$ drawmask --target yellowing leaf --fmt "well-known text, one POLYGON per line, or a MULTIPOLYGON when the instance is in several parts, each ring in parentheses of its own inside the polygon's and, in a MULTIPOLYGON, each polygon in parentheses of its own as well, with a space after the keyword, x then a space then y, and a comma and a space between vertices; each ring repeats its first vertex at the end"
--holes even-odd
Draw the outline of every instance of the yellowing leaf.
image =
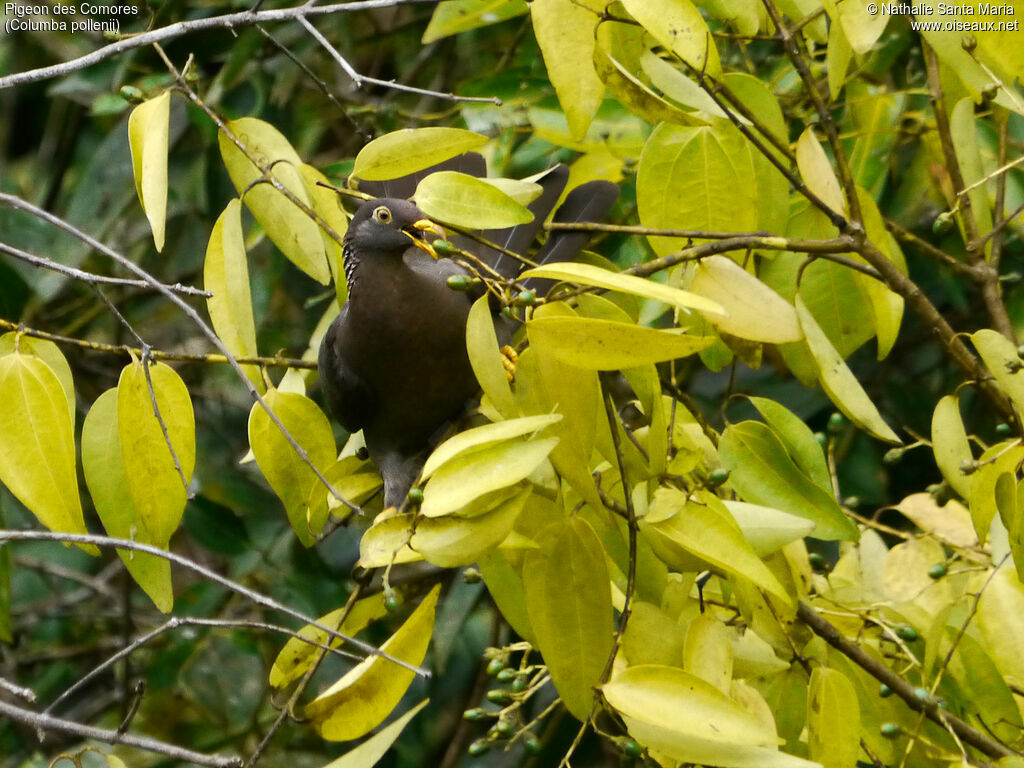
POLYGON ((595 46, 594 31, 598 17, 586 5, 567 0, 535 0, 531 5, 531 17, 535 36, 542 53, 549 79, 554 87, 567 121, 570 135, 575 140, 582 140, 604 98, 605 88, 594 69, 593 62, 595 46))
POLYGON ((531 474, 541 465, 558 442, 557 437, 527 441, 504 441, 494 445, 485 445, 474 450, 463 452, 437 468, 433 473, 424 490, 424 500, 420 512, 427 517, 436 517, 454 512, 485 494, 513 485, 531 474))
MULTIPOLYGON (((326 521, 327 510, 325 498, 323 507, 311 509, 308 504, 312 487, 320 481, 306 463, 302 461, 280 430, 259 403, 255 403, 250 413, 248 427, 250 445, 261 471, 274 491, 283 502, 290 522, 301 542, 306 546, 312 546, 315 537, 326 521)), ((265 400, 299 445, 305 450, 310 461, 323 473, 333 465, 337 454, 332 431, 324 413, 313 401, 300 394, 271 390, 265 395, 265 400)))
POLYGON ((723 500, 723 503, 742 531, 744 536, 759 557, 763 557, 780 549, 790 542, 812 535, 815 525, 813 521, 772 508, 738 501, 723 500))
POLYGON ((890 19, 891 14, 878 12, 876 7, 875 13, 871 13, 867 10, 869 3, 865 0, 845 0, 836 4, 838 15, 838 20, 853 50, 859 55, 863 55, 869 52, 882 35, 890 19))
POLYGON ((615 370, 684 357, 695 353, 714 343, 714 337, 693 335, 649 328, 628 323, 575 317, 543 317, 527 321, 527 328, 531 344, 570 365, 590 370, 615 370))
POLYGON ((447 224, 475 229, 506 228, 533 221, 533 214, 524 206, 493 185, 472 176, 454 171, 440 171, 429 175, 418 183, 414 197, 417 205, 427 216, 447 224))
MULTIPOLYGON (((214 330, 231 354, 238 357, 254 357, 258 355, 247 259, 242 230, 240 201, 236 198, 230 201, 215 223, 208 243, 204 265, 204 288, 214 294, 206 300, 214 330)), ((262 392, 265 386, 258 366, 248 365, 243 367, 249 380, 262 392)))
POLYGON ((941 398, 934 411, 931 428, 933 449, 936 463, 943 477, 962 498, 969 499, 971 480, 960 468, 966 462, 971 462, 973 458, 966 432, 960 414, 958 396, 948 395, 941 398))
MULTIPOLYGON (((135 506, 129 490, 130 485, 122 456, 118 424, 118 395, 116 389, 108 389, 94 403, 85 420, 82 431, 82 460, 85 479, 95 507, 106 532, 111 537, 127 539, 167 549, 168 538, 157 538, 135 506)), ((173 608, 173 593, 169 560, 151 554, 117 549, 118 553, 132 577, 162 612, 167 613, 173 608)))
POLYGON ((35 338, 16 332, 10 332, 0 336, 0 357, 14 351, 16 347, 24 354, 35 356, 47 364, 59 380, 67 400, 72 426, 75 424, 76 416, 74 384, 71 368, 63 354, 55 343, 48 340, 35 338))
POLYGON ((841 187, 830 162, 814 133, 813 128, 808 127, 801 135, 797 142, 796 153, 797 164, 803 181, 811 191, 835 212, 841 214, 845 213, 845 201, 841 187))
MULTIPOLYGON (((325 285, 329 283, 331 276, 319 227, 307 213, 269 183, 256 181, 264 175, 225 133, 221 132, 218 136, 221 154, 233 184, 246 205, 274 243, 293 264, 314 279, 325 285)), ((297 199, 308 207, 311 203, 300 170, 301 160, 286 138, 270 124, 254 118, 243 118, 226 123, 234 135, 273 177, 297 199)))
POLYGON ((357 155, 352 173, 354 178, 370 181, 387 180, 414 173, 482 146, 489 141, 488 137, 462 129, 443 127, 426 127, 414 129, 404 129, 388 133, 375 139, 364 146, 357 155))
POLYGON ((898 444, 902 442, 882 418, 877 409, 804 304, 802 297, 798 295, 796 299, 797 314, 809 348, 819 370, 821 386, 832 402, 855 424, 876 438, 898 444))
POLYGON ((683 654, 684 667, 685 671, 703 680, 728 695, 731 687, 733 667, 732 647, 730 643, 730 634, 723 623, 708 612, 699 615, 691 621, 687 630, 683 654))
POLYGON ((555 687, 570 713, 579 720, 586 721, 594 701, 593 687, 597 685, 613 646, 613 612, 605 554, 598 536, 587 522, 579 517, 573 517, 564 524, 556 524, 545 530, 542 548, 529 553, 524 563, 523 574, 527 610, 538 648, 551 675, 555 687))
POLYGON ((128 121, 129 139, 137 194, 149 221, 157 251, 162 251, 165 235, 167 196, 167 162, 169 138, 169 116, 170 92, 166 91, 159 96, 144 102, 133 109, 128 121))
POLYGON ((419 561, 424 558, 421 554, 412 550, 409 545, 413 531, 413 514, 396 514, 389 517, 382 514, 362 536, 359 543, 360 553, 359 565, 365 569, 388 566, 394 564, 419 561))
POLYGON ((538 431, 563 419, 560 414, 523 417, 489 424, 464 431, 448 439, 432 452, 425 463, 421 472, 421 477, 426 480, 438 469, 465 452, 478 447, 509 440, 538 431))
POLYGON ((175 371, 163 363, 149 364, 149 379, 153 385, 151 391, 143 364, 135 361, 122 370, 117 389, 117 422, 122 457, 130 495, 137 513, 156 542, 166 545, 181 520, 187 497, 186 483, 190 482, 195 464, 195 427, 193 409, 187 388, 175 371), (163 427, 155 415, 153 402, 154 398, 158 407, 163 427), (168 437, 174 450, 174 458, 168 445, 168 437))
MULTIPOLYGON (((304 708, 304 713, 322 737, 331 741, 344 741, 359 738, 380 724, 398 703, 413 680, 415 673, 388 660, 375 655, 360 663, 304 708)), ((437 584, 421 602, 409 618, 379 649, 384 652, 411 665, 422 664, 433 630, 435 611, 440 588, 437 584)))
MULTIPOLYGON (((274 661, 268 681, 272 687, 280 689, 303 676, 321 649, 314 645, 294 637, 289 639, 274 661)), ((339 621, 346 611, 345 607, 339 608, 317 619, 317 623, 330 627, 336 627, 337 633, 353 637, 373 621, 383 616, 387 613, 383 592, 356 601, 339 626, 339 621)), ((336 647, 343 641, 336 637, 329 637, 325 631, 310 624, 299 630, 298 635, 311 641, 336 647)))
POLYGON ((823 768, 854 768, 860 749, 860 713, 858 699, 852 683, 840 671, 819 666, 812 670, 808 690, 807 720, 810 757, 822 764, 823 768))
POLYGON ((990 329, 984 329, 971 334, 971 340, 988 369, 1002 390, 1011 400, 1020 419, 1024 413, 1024 371, 1015 344, 998 332, 990 329))
POLYGON ((467 322, 466 331, 467 350, 472 368, 484 394, 501 415, 512 418, 516 412, 515 403, 507 376, 502 361, 489 303, 489 295, 486 293, 473 303, 467 322))
POLYGON ((635 19, 661 44, 678 56, 696 72, 705 72, 715 78, 721 77, 721 63, 710 32, 699 10, 688 0, 625 0, 623 4, 631 16, 635 19))
POLYGON ((378 762, 393 744, 409 722, 430 702, 428 698, 417 705, 378 732, 354 749, 328 764, 325 768, 370 768, 378 762))
POLYGON ((302 164, 299 169, 311 201, 312 208, 337 235, 337 240, 321 226, 320 231, 328 263, 335 286, 338 305, 343 305, 347 298, 347 283, 344 273, 343 265, 342 242, 348 226, 348 220, 341 206, 339 194, 321 184, 329 181, 324 174, 308 164, 302 164))
POLYGON ((694 293, 712 300, 725 309, 726 315, 722 317, 708 316, 708 320, 721 332, 753 341, 771 343, 783 343, 799 341, 803 336, 793 306, 773 290, 726 256, 716 255, 698 262, 689 289, 694 293))
POLYGON ((996 573, 981 595, 978 607, 978 622, 986 649, 1007 683, 1021 687, 1024 683, 1024 656, 1020 651, 1020 633, 1024 631, 1024 586, 1013 569, 1004 564, 996 573))
MULTIPOLYGON (((45 525, 55 532, 87 533, 78 491, 74 437, 65 394, 58 377, 42 359, 18 351, 0 357, 0 458, 0 481, 45 525)), ((81 546, 91 554, 99 554, 93 545, 81 546)))
POLYGON ((978 460, 978 470, 970 476, 970 493, 969 500, 970 512, 974 527, 980 542, 984 543, 989 533, 990 526, 997 511, 996 500, 996 484, 1000 476, 1007 472, 1015 472, 1017 466, 1024 457, 1024 448, 1009 441, 990 446, 978 460))
POLYGON ((444 0, 435 7, 434 12, 421 40, 424 45, 454 34, 492 24, 527 13, 530 6, 523 0, 444 0))
POLYGON ((964 548, 977 546, 978 540, 968 509, 956 500, 951 500, 940 507, 933 496, 927 492, 919 492, 906 497, 894 507, 924 532, 930 534, 951 545, 964 548))
POLYGON ((499 504, 495 509, 467 518, 451 516, 436 518, 425 517, 417 525, 409 545, 413 550, 422 554, 425 560, 440 567, 457 567, 472 564, 487 554, 504 541, 510 532, 532 491, 530 486, 519 490, 512 498, 499 504))
POLYGON ((716 302, 708 298, 646 279, 622 273, 618 273, 587 264, 563 262, 555 262, 524 271, 520 276, 521 280, 530 277, 546 278, 576 283, 639 296, 668 304, 684 311, 695 310, 714 315, 726 316, 726 311, 716 302))

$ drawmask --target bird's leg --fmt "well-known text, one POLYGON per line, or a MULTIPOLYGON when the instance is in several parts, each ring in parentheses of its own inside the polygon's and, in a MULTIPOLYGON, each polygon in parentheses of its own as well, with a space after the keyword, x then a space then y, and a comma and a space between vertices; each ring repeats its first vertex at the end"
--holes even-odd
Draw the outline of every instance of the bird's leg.
POLYGON ((508 345, 504 345, 500 350, 502 357, 502 363, 509 382, 514 381, 516 366, 518 359, 518 355, 514 348, 508 345))

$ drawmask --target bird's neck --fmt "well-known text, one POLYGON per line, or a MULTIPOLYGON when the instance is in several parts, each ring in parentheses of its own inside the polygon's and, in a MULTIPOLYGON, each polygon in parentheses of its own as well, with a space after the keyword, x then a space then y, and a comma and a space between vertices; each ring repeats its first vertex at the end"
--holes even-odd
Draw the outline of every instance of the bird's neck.
POLYGON ((358 269, 360 262, 355 253, 354 249, 350 243, 344 242, 342 250, 343 266, 347 287, 347 291, 350 297, 353 293, 358 281, 358 269))

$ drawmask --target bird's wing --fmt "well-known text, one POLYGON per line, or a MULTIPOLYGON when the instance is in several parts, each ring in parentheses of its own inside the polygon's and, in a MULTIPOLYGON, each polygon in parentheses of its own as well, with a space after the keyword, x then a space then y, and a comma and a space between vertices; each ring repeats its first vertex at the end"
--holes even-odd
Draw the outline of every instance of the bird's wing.
POLYGON ((377 408, 376 398, 370 387, 346 365, 340 349, 342 336, 347 330, 347 305, 330 326, 321 343, 318 366, 322 389, 330 411, 338 422, 350 433, 363 428, 377 408))
POLYGON ((429 174, 440 171, 456 171, 476 177, 486 176, 486 162, 481 154, 473 152, 468 152, 414 173, 393 179, 381 181, 358 181, 358 189, 374 197, 386 197, 408 199, 413 195, 419 182, 429 174))

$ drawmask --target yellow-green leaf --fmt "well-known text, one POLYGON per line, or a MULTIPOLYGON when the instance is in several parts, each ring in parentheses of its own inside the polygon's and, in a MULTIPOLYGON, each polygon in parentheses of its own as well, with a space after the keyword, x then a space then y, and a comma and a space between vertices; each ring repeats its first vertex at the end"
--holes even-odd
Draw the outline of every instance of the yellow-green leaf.
MULTIPOLYGON (((57 376, 42 359, 18 351, 0 357, 0 456, 0 481, 45 525, 53 531, 71 533, 87 533, 78 490, 74 436, 65 393, 57 376)), ((81 547, 91 554, 99 554, 93 545, 81 547)))
MULTIPOLYGON (((981 180, 985 175, 982 163, 980 144, 975 120, 973 99, 966 97, 957 102, 949 117, 950 134, 963 178, 964 184, 969 186, 981 180)), ((992 207, 985 184, 981 184, 967 193, 971 202, 971 211, 975 220, 975 227, 979 237, 984 237, 992 231, 992 207)), ((961 232, 966 240, 966 232, 962 220, 966 210, 961 207, 958 217, 961 232)), ((986 246, 986 251, 990 253, 990 241, 986 246)))
POLYGON ((492 445, 487 445, 461 453, 442 465, 434 471, 424 490, 424 500, 420 512, 426 517, 436 517, 455 512, 485 494, 513 485, 531 474, 541 465, 558 442, 557 437, 527 441, 505 441, 492 445))
POLYGON ((531 344, 570 365, 591 370, 615 370, 684 357, 700 351, 714 342, 715 336, 697 336, 675 331, 658 330, 628 323, 577 317, 542 317, 528 321, 527 328, 531 344))
POLYGON ((724 504, 742 531, 744 536, 759 557, 764 557, 780 549, 791 542, 811 535, 816 525, 810 520, 769 507, 737 501, 723 500, 724 504))
POLYGON ((425 463, 421 472, 421 477, 426 480, 437 470, 455 458, 472 449, 509 440, 538 431, 562 419, 561 414, 552 414, 517 418, 485 425, 467 430, 448 439, 432 452, 425 463))
MULTIPOLYGON (((335 627, 338 633, 352 638, 373 621, 385 615, 387 611, 383 592, 357 601, 346 614, 346 607, 341 607, 317 619, 317 623, 329 627, 335 627), (344 614, 344 621, 339 622, 344 614)), ((280 689, 303 676, 321 649, 310 643, 294 637, 289 639, 274 661, 269 678, 269 683, 272 687, 280 689)), ((329 637, 325 631, 311 625, 307 625, 298 631, 299 636, 320 644, 327 644, 334 648, 338 646, 344 641, 336 637, 329 637)))
MULTIPOLYGON (((204 288, 214 294, 206 300, 214 330, 230 353, 237 357, 254 357, 258 355, 247 259, 242 230, 240 201, 236 198, 231 200, 215 222, 208 244, 204 264, 204 288)), ((249 380, 262 392, 265 386, 258 366, 248 365, 243 367, 249 380)))
MULTIPOLYGON (((246 205, 274 243, 293 264, 314 279, 325 285, 329 283, 331 276, 319 227, 306 212, 268 182, 255 183, 264 175, 237 145, 222 132, 218 136, 221 154, 233 184, 246 205)), ((301 160, 286 138, 270 124, 254 118, 243 118, 226 123, 232 133, 278 182, 307 207, 312 205, 300 171, 301 160)))
POLYGON ((466 333, 467 349, 471 366, 484 394, 499 413, 506 417, 512 417, 516 411, 514 399, 501 357, 489 302, 490 298, 486 293, 473 303, 467 322, 466 333))
POLYGON ((808 127, 797 140, 796 156, 798 168, 803 181, 811 191, 835 212, 841 214, 845 213, 845 201, 841 187, 830 162, 814 133, 813 128, 808 127))
POLYGON ((536 641, 559 695, 572 715, 583 722, 589 716, 594 700, 593 688, 598 684, 613 645, 613 610, 605 555, 598 536, 587 522, 579 517, 573 517, 564 524, 557 524, 545 530, 542 548, 529 553, 524 564, 523 575, 527 610, 536 641))
POLYGON ((567 120, 570 136, 575 140, 582 140, 604 98, 605 87, 595 71, 593 63, 595 47, 594 29, 597 22, 597 15, 584 4, 566 0, 534 0, 531 4, 531 17, 535 36, 543 57, 548 76, 555 90, 567 120))
POLYGON ((754 405, 783 445, 798 467, 826 493, 832 493, 831 478, 823 449, 808 426, 797 416, 782 405, 768 398, 749 397, 750 402, 754 405))
POLYGON ((878 439, 897 444, 902 442, 882 418, 877 409, 804 304, 799 294, 796 298, 796 310, 810 351, 819 370, 819 380, 822 388, 836 406, 856 425, 878 439))
MULTIPOLYGON (((128 539, 166 549, 168 545, 168 538, 158 538, 150 529, 145 518, 138 511, 129 492, 130 482, 127 476, 122 455, 118 425, 118 395, 116 389, 108 389, 97 398, 84 421, 81 438, 82 460, 85 479, 98 515, 108 535, 117 538, 128 539)), ((118 553, 132 577, 163 613, 169 612, 173 606, 173 593, 169 560, 151 554, 117 549, 118 553)))
POLYGON ((527 499, 532 492, 532 488, 527 487, 519 490, 514 496, 493 509, 482 514, 467 518, 451 516, 436 518, 426 517, 418 522, 409 547, 423 555, 424 559, 440 567, 450 568, 472 564, 501 544, 509 534, 527 499))
POLYGON ((721 66, 714 40, 699 10, 688 0, 624 0, 623 4, 631 16, 635 19, 663 46, 678 56, 696 72, 705 72, 715 78, 721 76, 721 66))
POLYGON ((328 764, 325 768, 371 768, 383 757, 397 739, 409 722, 429 703, 430 699, 426 699, 385 727, 354 749, 328 764))
POLYGON ((970 499, 971 480, 961 469, 962 465, 973 460, 971 449, 960 414, 958 395, 948 395, 940 399, 933 414, 931 429, 933 449, 936 463, 945 480, 963 499, 970 499))
POLYGON ((129 139, 136 189, 140 202, 149 221, 157 252, 162 250, 165 237, 167 198, 167 162, 169 138, 169 117, 170 91, 165 91, 161 95, 146 101, 133 109, 128 121, 129 139))
POLYGON ((1009 397, 1020 419, 1024 413, 1024 371, 1014 343, 998 332, 990 329, 983 329, 971 335, 972 342, 990 372, 1005 395, 1009 397))
POLYGON ((343 268, 342 241, 348 228, 348 219, 343 210, 340 195, 321 183, 328 183, 326 176, 317 169, 307 164, 302 164, 299 169, 311 201, 311 207, 333 231, 338 236, 337 240, 321 226, 320 232, 332 277, 335 283, 336 296, 339 306, 344 304, 347 298, 347 283, 343 268))
POLYGON ((984 543, 988 535, 990 526, 997 511, 996 498, 996 484, 1000 476, 1006 472, 1013 472, 1024 457, 1024 448, 1009 440, 989 447, 979 458, 977 471, 970 476, 970 490, 969 503, 971 517, 980 542, 984 543))
POLYGON ((489 141, 488 137, 462 129, 443 127, 425 127, 414 129, 404 129, 388 133, 366 144, 357 155, 352 172, 354 178, 370 181, 387 180, 414 173, 482 146, 489 141))
POLYGON ((840 671, 818 666, 812 670, 808 688, 807 721, 810 757, 822 764, 823 768, 852 768, 856 765, 860 747, 860 713, 858 699, 852 683, 840 671))
POLYGON ((852 49, 859 55, 864 55, 869 52, 882 35, 891 17, 889 13, 879 12, 876 5, 874 13, 869 12, 868 8, 871 4, 864 0, 845 0, 836 4, 838 15, 838 20, 852 49))
MULTIPOLYGON (((360 663, 305 707, 304 713, 322 737, 331 741, 347 741, 364 735, 381 723, 398 703, 413 680, 415 673, 375 654, 360 663)), ((433 632, 435 610, 440 589, 437 584, 421 602, 409 618, 379 649, 384 652, 411 665, 421 665, 433 632)))
POLYGON ((685 671, 709 683, 728 696, 731 687, 733 671, 732 647, 730 643, 730 633, 722 622, 709 612, 700 614, 691 621, 687 630, 683 652, 683 667, 685 671))
POLYGON ((195 464, 195 426, 193 409, 187 388, 175 371, 164 363, 149 364, 150 389, 143 363, 135 361, 122 370, 117 389, 117 418, 119 438, 129 492, 135 508, 156 542, 166 544, 180 523, 187 497, 186 483, 190 483, 195 464), (154 394, 160 417, 158 421, 153 404, 154 394), (173 457, 167 439, 175 451, 173 457))
POLYGON ((836 101, 839 97, 846 79, 847 72, 852 55, 852 48, 843 30, 842 25, 833 23, 830 28, 826 56, 826 64, 828 79, 829 96, 832 102, 836 101))
POLYGON ((662 302, 685 311, 694 310, 713 315, 726 316, 726 310, 719 304, 711 299, 650 280, 623 273, 618 273, 589 264, 562 262, 556 262, 525 270, 520 277, 524 279, 530 277, 545 278, 581 284, 634 295, 662 302))
POLYGON ((721 332, 753 341, 771 343, 783 343, 799 341, 803 336, 793 306, 773 290, 726 256, 716 255, 698 262, 690 288, 692 292, 712 300, 724 308, 727 314, 723 317, 708 316, 708 320, 721 332))
MULTIPOLYGON (((290 522, 301 542, 306 546, 311 546, 316 535, 326 522, 327 505, 311 509, 309 503, 311 488, 320 481, 312 470, 299 456, 259 403, 255 403, 250 413, 248 427, 250 445, 261 471, 274 491, 283 502, 290 522)), ((322 410, 311 400, 302 395, 270 389, 264 399, 318 470, 324 472, 334 464, 337 453, 330 425, 322 410)))
POLYGON ((454 34, 500 22, 527 13, 530 6, 523 0, 444 0, 435 7, 434 12, 421 40, 424 45, 454 34))
POLYGON ((413 514, 390 514, 382 513, 370 528, 364 533, 359 542, 360 556, 358 563, 364 569, 383 567, 401 563, 419 561, 424 558, 421 554, 412 550, 409 546, 413 530, 413 514))
POLYGON ((72 372, 69 364, 57 345, 49 340, 35 338, 16 332, 10 332, 0 336, 0 356, 11 353, 17 348, 20 352, 37 357, 47 364, 57 377, 61 385, 67 400, 72 426, 74 426, 76 418, 75 395, 72 372))
POLYGON ((418 183, 414 197, 417 205, 427 216, 447 224, 475 229, 506 228, 533 221, 533 214, 524 206, 496 187, 480 179, 454 171, 440 171, 429 175, 418 183))

